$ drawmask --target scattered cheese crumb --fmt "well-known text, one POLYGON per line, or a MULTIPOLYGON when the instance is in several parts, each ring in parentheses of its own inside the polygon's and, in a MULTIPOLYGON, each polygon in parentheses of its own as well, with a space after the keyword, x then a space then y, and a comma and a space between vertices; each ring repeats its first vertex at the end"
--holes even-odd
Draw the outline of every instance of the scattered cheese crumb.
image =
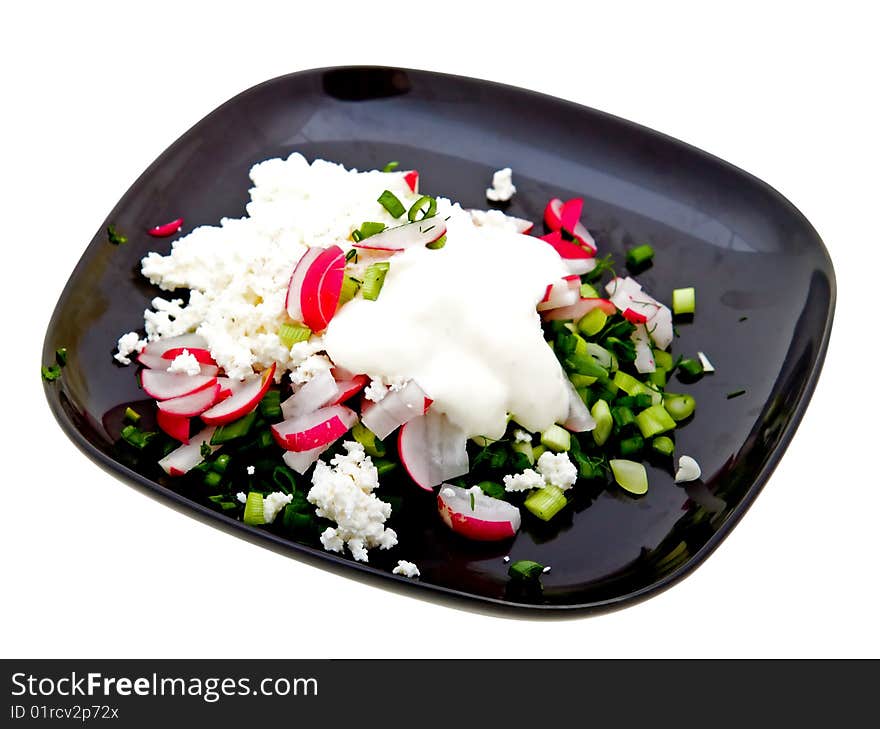
POLYGON ((526 431, 522 429, 515 429, 513 433, 515 443, 516 442, 522 442, 531 443, 532 435, 526 431))
POLYGON ((697 461, 691 457, 683 454, 679 459, 678 468, 675 475, 675 483, 693 481, 699 479, 701 475, 701 469, 697 461))
POLYGON ((237 500, 243 504, 247 503, 247 494, 244 492, 238 492, 236 495, 237 500))
POLYGON ((503 560, 506 564, 507 563, 510 561, 510 557, 509 556, 505 556, 504 558, 503 556, 503 560))
POLYGON ((519 474, 511 475, 505 475, 503 479, 505 490, 509 492, 513 492, 524 491, 543 487, 545 483, 544 477, 533 469, 529 468, 519 474))
POLYGON ((182 373, 191 376, 200 374, 201 368, 199 361, 188 349, 184 349, 183 352, 175 357, 167 369, 168 373, 182 373))
POLYGON ((255 473, 255 468, 253 465, 249 465, 246 470, 248 475, 254 475, 255 473))
POLYGON ((269 494, 263 497, 263 518, 265 523, 269 524, 273 522, 280 511, 283 507, 291 502, 293 497, 292 494, 284 494, 283 492, 277 491, 269 494))
POLYGON ((321 372, 328 371, 334 366, 326 355, 312 354, 300 363, 290 374, 290 378, 293 383, 298 385, 306 383, 321 372))
POLYGON ((420 571, 414 563, 403 560, 399 560, 396 566, 392 570, 393 574, 402 575, 406 577, 413 578, 420 576, 420 571))
POLYGON ((544 573, 548 573, 551 569, 551 567, 549 566, 545 566, 542 571, 544 573))
POLYGON ((707 356, 702 352, 698 352, 697 354, 703 368, 704 372, 711 373, 715 372, 715 368, 709 360, 707 356))
POLYGON ((117 352, 114 356, 115 360, 124 365, 132 364, 129 355, 136 352, 139 353, 146 347, 147 341, 140 338, 136 332, 128 332, 120 337, 117 344, 117 352))
POLYGON ((556 454, 546 451, 538 458, 537 468, 548 484, 554 485, 564 491, 572 487, 577 479, 577 469, 566 452, 556 454))
POLYGON ((493 174, 492 183, 492 187, 486 189, 486 196, 488 200, 495 202, 502 202, 510 200, 515 193, 516 189, 512 182, 512 169, 508 167, 498 170, 493 174))
POLYGON ((388 388, 382 384, 381 379, 372 379, 370 383, 364 390, 364 397, 368 400, 374 402, 379 402, 388 394, 388 388))

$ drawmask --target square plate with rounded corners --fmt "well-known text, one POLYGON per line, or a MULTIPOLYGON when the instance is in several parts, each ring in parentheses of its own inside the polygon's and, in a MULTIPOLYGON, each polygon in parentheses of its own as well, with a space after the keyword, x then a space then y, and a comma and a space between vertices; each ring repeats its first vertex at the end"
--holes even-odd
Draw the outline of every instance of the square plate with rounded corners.
POLYGON ((50 361, 56 347, 67 346, 71 357, 59 381, 45 385, 48 402, 64 430, 85 453, 109 471, 185 512, 236 534, 381 585, 405 584, 427 596, 478 599, 485 605, 543 610, 612 608, 648 596, 680 579, 710 554, 748 508, 781 457, 805 409, 820 372, 830 332, 835 298, 834 270, 822 242, 805 218, 784 198, 760 180, 691 146, 619 118, 534 92, 473 79, 403 69, 356 67, 310 70, 271 80, 234 97, 190 129, 154 162, 124 195, 88 246, 59 299, 44 342, 44 361, 50 361), (513 543, 478 544, 462 541, 439 521, 432 496, 410 486, 404 501, 405 518, 393 519, 401 545, 390 552, 372 551, 368 565, 289 540, 280 532, 247 526, 216 511, 155 471, 132 463, 117 445, 125 404, 145 402, 132 369, 117 366, 110 357, 120 334, 142 325, 144 308, 157 292, 139 274, 139 261, 149 250, 167 251, 172 243, 148 237, 145 228, 183 215, 185 230, 244 214, 252 164, 295 151, 367 170, 394 159, 421 172, 420 188, 456 199, 466 207, 485 207, 484 191, 495 169, 512 165, 518 192, 505 212, 539 222, 549 197, 585 197, 585 221, 603 251, 620 255, 631 244, 649 242, 657 252, 653 266, 638 276, 648 291, 667 301, 674 287, 696 286, 698 315, 678 327, 677 352, 706 352, 718 370, 686 389, 698 399, 697 420, 680 431, 676 448, 701 462, 704 479, 686 488, 675 485, 668 470, 649 467, 650 491, 639 500, 612 489, 581 495, 576 506, 550 525, 527 522, 513 543), (552 567, 538 592, 512 587, 505 557, 533 559, 552 567), (422 577, 416 582, 389 574, 399 557, 418 563, 422 577), (110 222, 129 235, 126 245, 111 246, 104 231, 110 222), (726 395, 742 388, 746 394, 731 400, 726 395))

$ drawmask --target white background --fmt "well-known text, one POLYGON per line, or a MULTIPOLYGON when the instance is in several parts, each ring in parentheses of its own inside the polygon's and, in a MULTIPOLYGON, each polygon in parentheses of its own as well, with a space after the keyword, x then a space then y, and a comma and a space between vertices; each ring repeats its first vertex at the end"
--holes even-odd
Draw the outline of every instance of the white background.
POLYGON ((880 656, 877 548, 878 301, 880 184, 877 27, 861 10, 870 3, 831 2, 821 14, 798 4, 736 3, 724 14, 709 4, 652 3, 641 10, 542 2, 526 15, 511 2, 480 10, 478 3, 360 3, 361 11, 344 10, 340 3, 205 3, 111 3, 17 3, 4 9, 2 137, 2 298, 6 405, 0 418, 3 492, 0 651, 4 657, 299 657, 880 656), (647 602, 610 615, 560 622, 503 619, 449 608, 377 589, 266 551, 196 522, 134 491, 94 465, 62 434, 49 413, 36 375, 45 326, 66 279, 98 225, 136 176, 181 133, 224 100, 258 82, 294 70, 349 63, 402 65, 483 77, 561 96, 634 120, 706 149, 768 181, 798 206, 823 236, 836 268, 839 297, 832 344, 818 389, 792 445, 761 497, 713 557, 682 583, 647 602))

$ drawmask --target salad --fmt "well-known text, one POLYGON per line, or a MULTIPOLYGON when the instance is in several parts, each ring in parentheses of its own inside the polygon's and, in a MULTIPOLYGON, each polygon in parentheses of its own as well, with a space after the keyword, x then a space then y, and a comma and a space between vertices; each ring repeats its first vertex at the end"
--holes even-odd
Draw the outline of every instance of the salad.
MULTIPOLYGON (((445 198, 420 193, 418 171, 397 171, 397 163, 364 172, 294 154, 254 165, 247 216, 197 228, 174 241, 168 253, 151 252, 142 260, 142 274, 172 296, 154 298, 144 314, 144 329, 120 336, 115 357, 119 365, 137 364, 140 387, 156 404, 148 414, 128 407, 120 443, 158 466, 187 493, 234 518, 367 563, 371 550, 406 550, 392 525, 410 499, 436 499, 436 517, 465 540, 511 540, 526 519, 550 522, 569 507, 579 488, 616 488, 636 498, 649 490, 645 460, 666 465, 680 482, 698 479, 701 471, 695 460, 675 451, 675 431, 694 417, 694 397, 667 389, 673 371, 686 383, 713 369, 703 352, 690 359, 673 355, 674 316, 695 313, 695 290, 686 288, 651 296, 634 277, 655 255, 649 244, 630 249, 621 265, 602 255, 583 221, 584 200, 548 200, 541 232, 530 222, 496 210, 468 210, 445 198), (401 493, 384 492, 389 478, 407 484, 401 493)), ((516 192, 510 168, 495 173, 486 198, 501 205, 516 192)), ((532 561, 511 564, 512 575, 529 579, 549 569, 532 561)), ((148 229, 158 239, 176 235, 185 223, 180 219, 148 229)), ((418 566, 400 558, 393 572, 417 578, 418 566)), ((113 227, 117 245, 126 238, 113 227)))

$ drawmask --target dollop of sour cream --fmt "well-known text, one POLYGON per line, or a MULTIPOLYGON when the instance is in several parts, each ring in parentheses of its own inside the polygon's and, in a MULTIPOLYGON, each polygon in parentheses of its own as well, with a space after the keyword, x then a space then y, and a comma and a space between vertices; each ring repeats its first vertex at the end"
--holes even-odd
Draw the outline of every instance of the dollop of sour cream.
POLYGON ((380 296, 374 301, 356 298, 340 308, 330 323, 324 337, 325 349, 334 363, 353 372, 366 373, 372 377, 405 377, 414 379, 433 401, 432 409, 443 413, 469 436, 503 437, 509 417, 533 433, 564 419, 569 406, 564 372, 543 336, 536 307, 549 284, 567 273, 554 249, 535 237, 518 234, 503 226, 476 226, 458 206, 448 208, 447 241, 443 249, 412 248, 393 256, 380 296))

